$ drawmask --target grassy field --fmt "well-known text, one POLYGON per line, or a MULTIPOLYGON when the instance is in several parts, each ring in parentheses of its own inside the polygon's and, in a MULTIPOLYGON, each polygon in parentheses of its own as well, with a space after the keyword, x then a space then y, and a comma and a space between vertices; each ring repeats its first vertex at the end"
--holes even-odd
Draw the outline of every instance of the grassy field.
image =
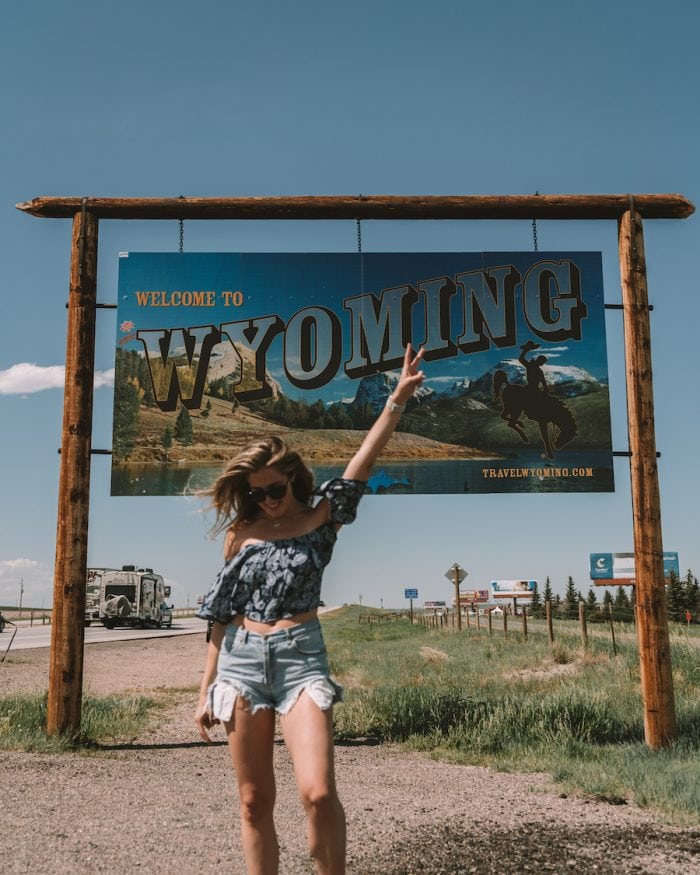
POLYGON ((84 696, 81 718, 81 730, 78 736, 64 735, 48 736, 45 731, 47 708, 47 693, 39 694, 17 694, 0 698, 0 749, 51 752, 93 747, 98 744, 134 734, 146 724, 149 712, 156 704, 154 700, 141 696, 84 696))
POLYGON ((591 637, 588 652, 582 653, 575 625, 557 624, 557 641, 550 649, 545 635, 532 634, 525 642, 514 628, 505 640, 501 634, 463 630, 461 634, 424 628, 404 620, 370 625, 358 623, 359 608, 347 608, 322 620, 333 672, 346 688, 346 702, 336 713, 336 733, 339 738, 368 738, 397 743, 457 762, 486 765, 504 770, 549 772, 567 792, 581 791, 615 801, 633 799, 640 805, 662 810, 680 822, 700 822, 700 650, 693 641, 675 637, 672 649, 679 739, 669 750, 652 751, 644 743, 638 660, 634 639, 618 640, 618 656, 613 656, 609 637, 591 637))

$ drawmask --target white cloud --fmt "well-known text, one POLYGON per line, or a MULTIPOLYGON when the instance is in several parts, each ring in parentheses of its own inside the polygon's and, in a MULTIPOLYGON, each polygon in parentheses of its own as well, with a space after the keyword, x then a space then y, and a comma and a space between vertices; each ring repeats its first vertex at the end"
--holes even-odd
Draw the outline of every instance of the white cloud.
POLYGON ((16 558, 18 559, 0 560, 0 578, 10 575, 16 576, 17 572, 32 570, 37 568, 42 564, 37 561, 27 558, 16 558))
MULTIPOLYGON (((33 363, 18 363, 5 370, 0 371, 0 395, 29 394, 49 389, 63 389, 65 378, 65 369, 64 365, 44 366, 39 366, 33 363)), ((106 371, 96 371, 94 383, 95 388, 114 385, 114 368, 106 371)))
POLYGON ((115 374, 114 367, 105 371, 96 371, 94 377, 94 388, 101 388, 107 386, 114 386, 114 376, 115 374))
POLYGON ((52 601, 53 569, 47 563, 24 557, 19 558, 0 560, 0 605, 11 606, 19 606, 21 588, 23 605, 29 608, 42 606, 49 607, 52 601))

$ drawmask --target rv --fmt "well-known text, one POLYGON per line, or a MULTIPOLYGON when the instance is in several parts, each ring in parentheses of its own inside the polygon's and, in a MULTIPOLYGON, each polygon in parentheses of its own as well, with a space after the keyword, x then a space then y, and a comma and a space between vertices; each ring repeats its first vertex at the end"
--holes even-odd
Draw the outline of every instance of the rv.
POLYGON ((124 565, 121 570, 103 569, 100 576, 99 593, 99 618, 105 627, 110 629, 116 626, 137 626, 141 628, 172 626, 172 610, 165 602, 165 598, 170 596, 170 587, 166 586, 162 577, 149 568, 138 568, 132 565, 124 565))
POLYGON ((118 569, 110 568, 87 568, 86 589, 85 620, 85 626, 89 627, 91 623, 99 621, 100 617, 100 595, 102 576, 107 572, 114 572, 118 569))

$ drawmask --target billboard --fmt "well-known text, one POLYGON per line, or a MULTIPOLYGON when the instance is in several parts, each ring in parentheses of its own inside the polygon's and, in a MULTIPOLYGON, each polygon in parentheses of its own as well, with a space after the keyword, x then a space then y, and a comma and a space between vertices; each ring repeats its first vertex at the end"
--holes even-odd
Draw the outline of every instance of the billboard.
POLYGON ((482 603, 488 602, 489 598, 489 590, 481 589, 478 590, 474 589, 472 590, 464 590, 460 591, 460 604, 471 603, 475 602, 482 603))
MULTIPOLYGON (((633 585, 635 581, 635 560, 634 553, 590 553, 590 577, 596 585, 633 585)), ((664 577, 668 577, 672 571, 680 577, 679 557, 677 552, 663 552, 664 577)))
POLYGON ((425 382, 408 407, 368 486, 373 493, 593 492, 614 490, 613 479, 601 260, 596 252, 386 253, 127 253, 120 253, 113 437, 112 495, 172 495, 209 484, 226 461, 251 440, 277 432, 303 451, 319 481, 340 474, 396 385, 406 342, 425 348, 425 382))
POLYGON ((498 599, 531 599, 533 592, 537 585, 537 581, 533 580, 497 580, 490 583, 490 592, 491 598, 498 599))

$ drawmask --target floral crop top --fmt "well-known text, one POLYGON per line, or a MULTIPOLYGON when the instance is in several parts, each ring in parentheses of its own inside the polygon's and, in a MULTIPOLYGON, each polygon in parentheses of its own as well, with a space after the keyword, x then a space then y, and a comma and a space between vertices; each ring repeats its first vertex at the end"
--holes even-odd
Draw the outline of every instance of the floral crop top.
POLYGON ((330 561, 337 536, 334 524, 347 524, 353 521, 366 484, 362 481, 335 478, 322 484, 313 494, 328 499, 330 506, 330 520, 310 532, 294 537, 247 544, 231 559, 225 563, 205 597, 197 617, 227 623, 238 613, 258 622, 269 623, 314 609, 319 605, 323 571, 330 561))

